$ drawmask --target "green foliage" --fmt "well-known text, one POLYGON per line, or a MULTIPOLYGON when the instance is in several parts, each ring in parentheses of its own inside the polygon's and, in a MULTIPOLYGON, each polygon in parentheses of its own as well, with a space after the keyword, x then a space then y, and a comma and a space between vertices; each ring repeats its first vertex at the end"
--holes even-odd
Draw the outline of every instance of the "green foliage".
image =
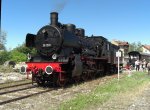
POLYGON ((125 76, 118 81, 117 79, 114 79, 110 81, 105 84, 97 86, 97 88, 91 92, 87 94, 83 94, 81 93, 79 94, 74 98, 66 102, 62 103, 59 109, 64 110, 72 109, 73 110, 81 110, 86 109, 90 107, 93 107, 98 106, 103 103, 110 99, 111 98, 115 97, 118 93, 128 92, 129 91, 133 91, 139 87, 140 87, 149 82, 150 80, 146 75, 147 74, 138 72, 140 73, 135 72, 131 77, 125 76))
POLYGON ((5 50, 6 37, 7 36, 6 32, 2 31, 1 30, 0 41, 0 50, 5 50))
POLYGON ((36 54, 36 52, 35 48, 30 48, 26 47, 24 43, 23 44, 19 46, 14 49, 15 50, 21 53, 23 53, 27 55, 28 53, 32 54, 36 54))
POLYGON ((3 64, 4 62, 9 60, 17 62, 23 62, 27 60, 27 54, 29 53, 33 55, 37 54, 36 53, 36 50, 34 48, 30 48, 26 47, 24 43, 21 45, 20 45, 14 49, 9 52, 7 51, 5 51, 6 37, 7 36, 6 32, 2 31, 1 33, 0 40, 0 64, 3 64))
POLYGON ((141 48, 142 46, 141 42, 136 42, 138 43, 134 42, 132 43, 130 43, 129 46, 129 53, 131 51, 135 51, 142 52, 142 48, 141 48))
POLYGON ((2 64, 6 61, 10 60, 11 58, 10 52, 4 51, 0 51, 0 64, 2 64))
POLYGON ((11 51, 11 60, 17 62, 23 62, 27 61, 27 54, 29 53, 33 55, 36 54, 36 50, 33 48, 29 48, 24 45, 26 44, 23 44, 17 47, 11 51))
POLYGON ((17 62, 23 62, 27 60, 27 58, 26 54, 23 53, 16 50, 12 50, 14 51, 11 51, 11 60, 17 62))
POLYGON ((0 51, 0 64, 3 64, 4 62, 9 60, 14 61, 17 63, 18 62, 23 62, 27 61, 27 54, 29 53, 33 55, 37 54, 36 53, 36 50, 33 48, 29 48, 24 45, 26 44, 22 44, 22 45, 17 47, 9 52, 7 51, 0 51))

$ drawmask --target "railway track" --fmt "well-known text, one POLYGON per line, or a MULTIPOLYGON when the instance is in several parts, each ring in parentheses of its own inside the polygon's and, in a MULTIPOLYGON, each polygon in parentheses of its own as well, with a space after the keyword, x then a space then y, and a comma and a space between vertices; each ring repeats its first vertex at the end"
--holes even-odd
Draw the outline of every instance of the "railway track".
POLYGON ((17 84, 5 86, 0 87, 0 90, 10 88, 21 86, 33 84, 30 82, 26 82, 28 83, 17 84))
MULTIPOLYGON (((86 85, 91 85, 86 87, 87 90, 81 90, 84 88, 80 88, 76 87, 80 90, 75 91, 70 88, 70 86, 65 89, 66 90, 56 91, 56 93, 53 90, 57 89, 55 88, 42 88, 35 85, 30 84, 31 82, 18 82, 12 85, 6 84, 5 87, 2 88, 1 86, 0 91, 0 109, 1 107, 5 107, 9 108, 9 107, 14 105, 18 107, 22 106, 24 105, 19 105, 17 104, 27 103, 25 104, 29 103, 32 104, 34 99, 35 99, 40 96, 44 98, 45 101, 46 99, 46 97, 50 99, 56 97, 56 102, 54 103, 59 103, 59 98, 61 97, 65 97, 66 92, 69 91, 67 94, 70 96, 73 94, 77 93, 75 92, 80 93, 82 91, 86 91, 92 89, 91 87, 95 87, 92 85, 105 83, 113 78, 117 78, 117 74, 115 74, 110 76, 98 79, 97 79, 94 81, 88 81, 86 85), (54 92, 55 94, 57 94, 57 96, 54 96, 50 94, 54 92), (48 94, 48 96, 45 96, 44 93, 48 94), (40 95, 41 94, 43 95, 40 95)), ((34 107, 39 105, 34 103, 35 104, 34 107)), ((52 103, 51 101, 48 103, 52 103)), ((123 76, 122 74, 121 76, 123 76)))
POLYGON ((0 95, 11 93, 21 91, 29 89, 36 88, 34 86, 30 86, 28 87, 20 88, 12 90, 8 90, 6 91, 7 90, 0 92, 0 95))
POLYGON ((28 98, 34 96, 44 93, 48 92, 54 89, 50 88, 52 89, 48 88, 46 89, 37 87, 36 85, 32 85, 32 84, 31 80, 21 80, 19 81, 14 81, 5 83, 1 83, 0 86, 0 106, 6 104, 13 102, 16 102, 20 100, 28 98))
POLYGON ((27 81, 27 79, 22 79, 24 80, 12 81, 7 82, 3 83, 0 83, 0 85, 2 85, 14 83, 27 81))
POLYGON ((13 82, 13 84, 9 83, 7 83, 0 85, 0 106, 6 104, 13 102, 14 102, 24 99, 34 96, 48 92, 54 89, 52 88, 42 88, 35 86, 37 85, 32 85, 31 81, 19 81, 17 82, 13 82))
MULTIPOLYGON (((13 94, 10 95, 6 95, 8 96, 4 95, 3 99, 4 97, 5 100, 0 101, 0 105, 8 104, 9 103, 18 101, 24 99, 34 96, 45 93, 52 91, 54 89, 45 89, 47 90, 42 90, 38 91, 32 90, 32 93, 30 89, 29 92, 24 95, 25 94, 22 95, 20 91, 18 94, 20 93, 21 94, 16 96, 16 94, 11 95, 13 94), (30 94, 30 92, 31 92, 31 93, 30 94), (15 95, 15 96, 14 97, 14 95, 15 95)), ((27 92, 27 89, 26 90, 27 92)), ((23 90, 23 92, 24 92, 24 91, 23 90)))

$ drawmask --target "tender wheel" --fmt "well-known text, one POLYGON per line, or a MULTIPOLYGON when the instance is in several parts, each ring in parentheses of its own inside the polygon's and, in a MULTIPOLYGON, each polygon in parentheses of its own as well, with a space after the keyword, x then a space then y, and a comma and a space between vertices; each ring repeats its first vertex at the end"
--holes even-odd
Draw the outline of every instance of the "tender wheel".
POLYGON ((95 79, 96 75, 95 73, 97 72, 91 72, 89 75, 90 80, 91 79, 95 79))

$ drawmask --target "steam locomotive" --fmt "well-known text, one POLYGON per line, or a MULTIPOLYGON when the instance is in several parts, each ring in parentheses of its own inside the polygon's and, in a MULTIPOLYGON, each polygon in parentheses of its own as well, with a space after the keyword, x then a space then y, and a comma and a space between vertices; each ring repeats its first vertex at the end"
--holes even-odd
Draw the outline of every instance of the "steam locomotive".
POLYGON ((117 68, 116 63, 116 51, 118 51, 119 47, 110 43, 107 39, 102 36, 94 36, 92 35, 91 37, 85 36, 85 30, 81 28, 75 28, 77 27, 73 24, 63 24, 59 22, 58 21, 58 14, 57 12, 54 12, 50 13, 50 18, 51 24, 45 26, 40 29, 37 33, 38 34, 29 34, 29 32, 26 36, 26 46, 30 48, 34 48, 37 50, 37 54, 33 56, 33 55, 28 54, 29 61, 26 62, 26 66, 23 70, 28 73, 32 73, 32 81, 35 82, 40 85, 43 85, 48 82, 49 83, 53 83, 54 85, 63 86, 68 82, 73 81, 77 81, 81 80, 81 79, 85 81, 89 79, 89 78, 93 78, 97 75, 103 75, 110 74, 116 72, 117 68))
POLYGON ((150 60, 150 54, 136 51, 131 51, 128 53, 129 59, 129 64, 133 66, 134 68, 135 66, 135 61, 137 60, 141 61, 146 60, 144 61, 149 62, 150 60))

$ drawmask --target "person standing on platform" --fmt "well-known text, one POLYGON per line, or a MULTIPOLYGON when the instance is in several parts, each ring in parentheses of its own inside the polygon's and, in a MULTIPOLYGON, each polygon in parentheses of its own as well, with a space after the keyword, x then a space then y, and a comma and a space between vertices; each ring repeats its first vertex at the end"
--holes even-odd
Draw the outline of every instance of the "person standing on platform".
POLYGON ((140 67, 140 62, 141 61, 137 60, 136 59, 135 64, 136 71, 139 71, 140 67))
POLYGON ((132 65, 129 64, 129 61, 126 66, 126 69, 128 73, 128 77, 132 76, 131 75, 131 71, 132 65))
POLYGON ((149 76, 150 74, 150 60, 147 65, 148 73, 149 76))
POLYGON ((147 63, 145 59, 143 59, 142 63, 142 67, 143 73, 146 69, 146 63, 147 63))

